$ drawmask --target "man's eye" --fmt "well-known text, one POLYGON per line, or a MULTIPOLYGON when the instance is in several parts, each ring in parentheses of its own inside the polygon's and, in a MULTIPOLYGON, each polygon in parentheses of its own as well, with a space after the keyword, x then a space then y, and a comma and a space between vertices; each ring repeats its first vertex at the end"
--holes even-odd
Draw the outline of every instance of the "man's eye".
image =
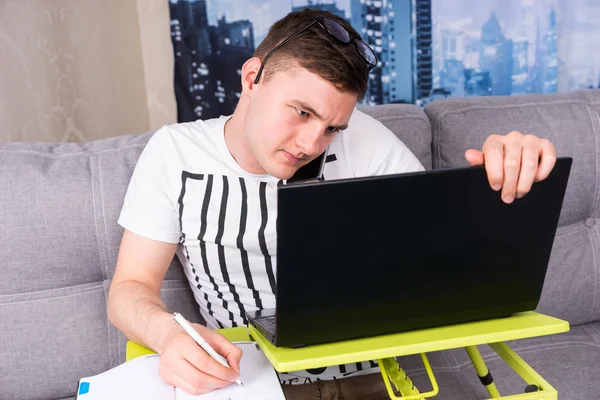
POLYGON ((309 116, 309 113, 308 113, 297 108, 295 108, 295 109, 297 113, 300 117, 305 118, 309 116))
POLYGON ((339 129, 335 127, 331 127, 331 126, 327 128, 327 131, 330 133, 335 133, 339 132, 339 129))

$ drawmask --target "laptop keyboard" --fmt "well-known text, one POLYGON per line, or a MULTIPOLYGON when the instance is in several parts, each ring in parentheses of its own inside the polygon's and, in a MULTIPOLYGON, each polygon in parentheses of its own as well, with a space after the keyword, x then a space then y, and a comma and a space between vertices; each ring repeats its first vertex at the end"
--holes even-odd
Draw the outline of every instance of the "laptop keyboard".
POLYGON ((275 331, 275 317, 273 316, 270 316, 266 317, 258 318, 257 321, 266 331, 274 335, 275 331))
POLYGON ((261 334, 267 338, 271 343, 275 344, 275 320, 274 316, 265 316, 259 317, 254 319, 254 323, 253 324, 261 334))

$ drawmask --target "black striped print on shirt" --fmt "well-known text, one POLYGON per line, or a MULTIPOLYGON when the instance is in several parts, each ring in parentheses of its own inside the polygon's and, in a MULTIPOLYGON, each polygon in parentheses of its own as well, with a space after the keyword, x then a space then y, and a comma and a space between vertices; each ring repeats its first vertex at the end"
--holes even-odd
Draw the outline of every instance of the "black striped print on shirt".
MULTIPOLYGON (((204 272, 211 283, 214 290, 221 301, 221 305, 228 313, 232 326, 237 326, 233 313, 230 309, 229 303, 223 298, 223 293, 216 284, 207 255, 206 246, 207 216, 211 199, 219 198, 219 193, 214 193, 213 186, 214 175, 210 174, 193 174, 182 170, 182 184, 179 199, 179 223, 182 234, 180 241, 185 249, 185 253, 194 274, 197 288, 201 289, 195 266, 191 263, 182 225, 182 220, 184 204, 183 200, 186 193, 186 184, 188 179, 202 180, 206 178, 206 187, 202 202, 199 234, 197 238, 199 242, 201 256, 204 272)), ((225 228, 225 221, 229 196, 229 181, 226 176, 222 176, 223 182, 222 192, 220 196, 218 227, 215 242, 217 246, 219 269, 228 288, 240 313, 239 317, 246 325, 245 309, 234 286, 230 280, 224 253, 224 249, 221 242, 225 228)), ((239 177, 241 196, 240 223, 236 241, 237 246, 240 251, 241 264, 248 288, 251 289, 255 305, 259 309, 263 309, 261 298, 254 284, 248 260, 248 255, 243 245, 244 235, 253 233, 246 231, 248 200, 245 178, 239 177)), ((259 182, 259 198, 261 213, 261 224, 258 234, 258 240, 264 259, 266 274, 274 294, 276 286, 271 257, 268 250, 264 233, 268 220, 268 206, 266 196, 267 182, 259 182)), ((214 315, 213 306, 205 292, 204 297, 209 314, 215 319, 220 327, 225 327, 214 315)))

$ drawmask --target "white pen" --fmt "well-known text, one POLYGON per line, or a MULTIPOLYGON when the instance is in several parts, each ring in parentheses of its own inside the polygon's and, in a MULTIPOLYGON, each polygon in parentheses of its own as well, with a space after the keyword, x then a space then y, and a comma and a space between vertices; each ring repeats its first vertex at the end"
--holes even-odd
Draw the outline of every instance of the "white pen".
MULTIPOLYGON (((174 319, 195 342, 212 358, 224 366, 230 368, 225 358, 216 352, 210 345, 192 326, 180 313, 174 312, 174 319)), ((244 386, 240 379, 237 379, 235 382, 240 385, 244 386)))

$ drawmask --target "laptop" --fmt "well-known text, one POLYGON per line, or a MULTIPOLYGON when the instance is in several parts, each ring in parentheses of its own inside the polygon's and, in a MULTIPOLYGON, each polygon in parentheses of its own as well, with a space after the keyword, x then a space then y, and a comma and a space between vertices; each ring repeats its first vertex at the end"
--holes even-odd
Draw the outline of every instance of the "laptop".
POLYGON ((483 166, 338 180, 289 184, 278 187, 276 308, 247 313, 248 321, 275 346, 297 347, 510 316, 515 313, 534 310, 539 303, 572 163, 572 158, 559 158, 549 177, 535 184, 526 196, 508 205, 502 202, 500 193, 491 189, 483 166))

